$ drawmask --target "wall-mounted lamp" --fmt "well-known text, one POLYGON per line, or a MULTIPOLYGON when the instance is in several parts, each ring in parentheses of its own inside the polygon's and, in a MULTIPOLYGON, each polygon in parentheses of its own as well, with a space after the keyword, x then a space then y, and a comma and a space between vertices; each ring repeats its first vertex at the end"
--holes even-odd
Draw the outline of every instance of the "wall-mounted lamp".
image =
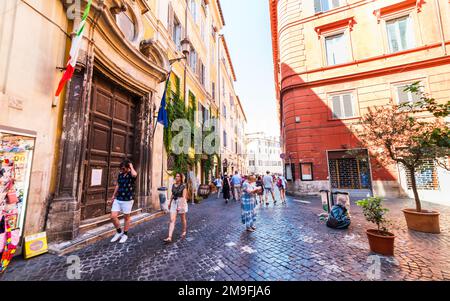
POLYGON ((301 118, 298 116, 295 117, 295 122, 298 123, 302 122, 301 121, 301 118))
POLYGON ((189 57, 191 43, 189 39, 186 36, 181 42, 182 51, 183 55, 187 58, 189 57))

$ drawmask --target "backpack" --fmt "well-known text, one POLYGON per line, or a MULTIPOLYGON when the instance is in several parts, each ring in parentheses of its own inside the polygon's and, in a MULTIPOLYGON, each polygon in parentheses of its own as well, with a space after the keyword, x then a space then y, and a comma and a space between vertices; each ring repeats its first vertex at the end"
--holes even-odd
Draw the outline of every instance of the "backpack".
POLYGON ((283 185, 282 184, 282 181, 280 177, 277 181, 277 185, 280 189, 283 185))
POLYGON ((345 229, 349 227, 350 223, 350 219, 346 208, 339 204, 334 206, 333 206, 330 213, 326 224, 327 224, 328 227, 338 229, 345 229))

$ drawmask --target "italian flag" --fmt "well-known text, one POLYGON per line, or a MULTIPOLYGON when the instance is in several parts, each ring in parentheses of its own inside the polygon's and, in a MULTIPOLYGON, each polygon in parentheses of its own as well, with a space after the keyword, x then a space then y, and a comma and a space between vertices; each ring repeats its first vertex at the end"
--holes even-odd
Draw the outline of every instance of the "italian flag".
POLYGON ((74 72, 80 49, 87 18, 88 17, 92 2, 92 0, 89 0, 81 21, 78 28, 76 36, 73 39, 70 51, 69 58, 66 68, 65 72, 59 83, 55 96, 58 97, 63 89, 67 81, 69 81, 72 77, 74 72))

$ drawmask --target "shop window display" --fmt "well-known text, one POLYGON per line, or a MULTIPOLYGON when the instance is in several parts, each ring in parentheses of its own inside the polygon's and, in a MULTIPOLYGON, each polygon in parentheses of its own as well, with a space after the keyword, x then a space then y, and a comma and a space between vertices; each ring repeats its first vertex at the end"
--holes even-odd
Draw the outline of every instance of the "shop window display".
POLYGON ((33 137, 29 137, 0 131, 0 253, 3 253, 2 260, 2 264, 6 253, 10 250, 14 249, 13 254, 20 241, 20 238, 23 234, 23 230, 27 200, 33 152, 35 142, 33 137), (11 238, 10 242, 7 238, 11 238))

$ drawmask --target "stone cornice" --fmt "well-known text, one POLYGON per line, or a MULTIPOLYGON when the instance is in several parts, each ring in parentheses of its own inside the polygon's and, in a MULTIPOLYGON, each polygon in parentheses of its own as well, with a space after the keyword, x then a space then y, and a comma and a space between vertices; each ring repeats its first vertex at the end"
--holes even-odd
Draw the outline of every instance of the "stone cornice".
MULTIPOLYGON (((94 35, 98 33, 104 41, 106 41, 110 47, 115 53, 121 56, 124 60, 128 62, 130 66, 151 77, 158 82, 162 82, 165 80, 167 72, 168 60, 163 53, 159 53, 161 58, 165 61, 158 62, 150 60, 125 38, 117 25, 111 12, 107 9, 105 9, 102 16, 99 20, 94 35)), ((108 66, 115 69, 111 70, 119 74, 124 71, 114 68, 115 64, 114 62, 102 62, 108 66)), ((105 49, 96 49, 96 53, 102 56, 103 55, 102 60, 109 60, 105 54, 105 49)), ((161 52, 160 50, 155 48, 152 51, 161 52)), ((106 3, 111 1, 105 1, 107 8, 109 7, 106 3)), ((134 80, 130 78, 129 80, 134 80)))

